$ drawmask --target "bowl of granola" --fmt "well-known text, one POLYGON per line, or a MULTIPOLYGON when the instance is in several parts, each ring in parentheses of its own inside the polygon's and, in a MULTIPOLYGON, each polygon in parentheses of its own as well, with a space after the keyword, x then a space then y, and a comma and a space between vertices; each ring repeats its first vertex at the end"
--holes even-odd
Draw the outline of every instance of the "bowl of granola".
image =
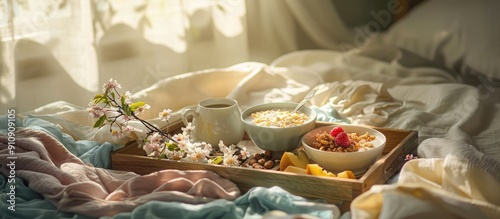
POLYGON ((342 124, 343 125, 330 125, 324 126, 314 129, 307 133, 302 138, 303 148, 311 161, 319 165, 324 169, 331 172, 336 173, 348 170, 352 171, 355 175, 359 175, 365 172, 372 165, 373 165, 382 153, 386 143, 386 138, 384 134, 372 128, 363 126, 342 124))
POLYGON ((262 149, 277 152, 293 151, 295 149, 301 144, 301 136, 314 128, 316 117, 316 112, 308 106, 302 106, 298 111, 293 112, 298 103, 288 102, 279 102, 277 103, 266 103, 253 106, 243 111, 241 115, 241 119, 244 125, 244 129, 249 137, 255 145, 262 149))

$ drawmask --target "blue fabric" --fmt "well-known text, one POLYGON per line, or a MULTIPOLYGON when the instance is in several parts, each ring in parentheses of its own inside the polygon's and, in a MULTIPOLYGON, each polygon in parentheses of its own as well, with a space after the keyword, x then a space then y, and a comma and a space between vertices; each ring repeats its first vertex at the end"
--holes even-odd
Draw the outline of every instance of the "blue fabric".
MULTIPOLYGON (((35 130, 41 130, 51 135, 64 145, 70 152, 85 162, 91 164, 96 167, 107 168, 111 168, 110 152, 121 147, 120 145, 112 144, 108 143, 100 144, 94 141, 82 140, 75 141, 70 135, 61 132, 60 128, 56 125, 45 120, 27 115, 22 122, 17 119, 16 128, 24 127, 28 127, 35 130)), ((5 115, 0 116, 0 134, 6 134, 8 131, 7 120, 7 116, 5 115)))
POLYGON ((305 214, 321 218, 335 218, 332 211, 326 210, 319 210, 298 204, 298 202, 303 202, 308 201, 301 197, 292 195, 279 187, 263 188, 265 187, 255 187, 234 201, 230 201, 221 199, 210 202, 206 204, 195 205, 172 202, 164 202, 152 201, 138 207, 131 212, 118 214, 113 217, 104 217, 101 219, 157 218, 170 218, 175 219, 179 218, 190 219, 204 218, 205 219, 237 219, 241 218, 250 219, 258 219, 270 211, 277 210, 285 212, 289 214, 305 214))
POLYGON ((233 202, 227 200, 219 199, 206 204, 194 205, 175 202, 169 202, 151 201, 136 208, 132 212, 122 213, 116 215, 112 217, 102 217, 102 219, 133 219, 137 218, 139 219, 146 218, 150 219, 161 218, 169 218, 173 219, 184 218, 182 219, 197 218, 210 219, 214 218, 227 219, 235 219, 242 218, 243 212, 239 209, 236 208, 233 202))
POLYGON ((39 194, 30 189, 20 178, 15 178, 15 211, 12 211, 7 208, 12 205, 6 201, 10 200, 8 193, 11 191, 7 188, 11 185, 7 183, 7 178, 0 174, 0 218, 11 219, 27 219, 25 218, 34 219, 54 219, 58 218, 65 219, 89 219, 92 217, 88 217, 71 213, 59 212, 54 205, 47 201, 39 194))
POLYGON ((261 218, 262 215, 274 210, 278 210, 283 211, 289 214, 306 214, 318 217, 319 218, 334 218, 332 211, 326 210, 319 210, 312 208, 309 206, 304 206, 297 203, 299 202, 308 201, 301 197, 293 195, 279 187, 264 188, 262 187, 255 187, 235 201, 235 205, 244 210, 245 212, 242 218, 261 218))

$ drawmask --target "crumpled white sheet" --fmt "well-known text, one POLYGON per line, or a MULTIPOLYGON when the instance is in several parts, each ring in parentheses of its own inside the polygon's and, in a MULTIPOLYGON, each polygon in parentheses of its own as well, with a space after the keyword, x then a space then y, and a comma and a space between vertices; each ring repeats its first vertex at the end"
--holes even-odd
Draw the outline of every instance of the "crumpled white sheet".
POLYGON ((339 82, 324 83, 315 98, 316 99, 322 98, 327 99, 326 103, 319 107, 323 110, 328 110, 328 108, 335 110, 340 118, 348 121, 353 124, 359 124, 382 127, 385 125, 389 117, 405 107, 405 101, 401 101, 394 98, 388 91, 382 83, 378 83, 365 81, 353 81, 349 80, 341 83, 339 82))
MULTIPOLYGON (((348 55, 332 51, 301 51, 284 56, 271 65, 251 62, 220 69, 209 69, 185 74, 165 79, 150 87, 134 94, 132 98, 144 101, 150 105, 151 109, 141 116, 162 127, 167 124, 157 118, 159 112, 166 108, 171 108, 174 112, 171 122, 179 120, 181 111, 186 107, 193 107, 202 99, 214 97, 229 97, 237 100, 242 110, 256 104, 267 102, 286 101, 298 102, 314 87, 319 86, 323 87, 312 100, 310 104, 328 112, 330 117, 336 116, 351 123, 405 129, 419 130, 420 141, 430 137, 443 137, 475 143, 470 135, 483 130, 500 130, 487 121, 491 119, 480 114, 486 109, 487 100, 483 100, 475 87, 459 83, 448 73, 437 69, 425 68, 405 68, 393 63, 388 63, 360 56, 348 55)), ((82 106, 80 111, 68 110, 57 114, 72 121, 74 132, 86 134, 78 137, 86 137, 96 131, 87 129, 90 120, 90 116, 85 116, 85 110, 82 106), (80 124, 84 125, 83 130, 76 130, 80 124)), ((65 103, 59 103, 49 107, 45 106, 34 112, 39 115, 46 112, 53 113, 55 108, 60 108, 65 103)), ((115 139, 107 138, 107 129, 103 128, 104 132, 95 136, 94 140, 103 141, 114 141, 115 139)), ((482 137, 484 147, 494 143, 482 137)), ((494 111, 493 118, 500 118, 494 111)), ((500 150, 495 152, 500 158, 500 150)))
POLYGON ((368 191, 357 197, 351 204, 351 210, 352 218, 436 218, 500 218, 500 162, 476 150, 473 146, 460 141, 456 141, 438 138, 431 138, 424 141, 419 147, 419 155, 431 158, 409 160, 403 167, 397 183, 392 185, 375 185, 368 191))

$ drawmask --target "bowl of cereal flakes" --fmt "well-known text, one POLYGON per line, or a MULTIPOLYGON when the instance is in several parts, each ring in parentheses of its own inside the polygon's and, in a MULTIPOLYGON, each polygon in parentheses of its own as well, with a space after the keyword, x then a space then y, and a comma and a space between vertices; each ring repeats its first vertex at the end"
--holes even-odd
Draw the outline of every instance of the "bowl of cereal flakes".
POLYGON ((306 133, 314 128, 316 117, 316 112, 308 106, 302 106, 298 111, 293 112, 298 103, 288 102, 280 102, 278 103, 266 103, 253 106, 243 111, 241 115, 241 119, 244 125, 244 129, 249 137, 255 145, 264 150, 279 152, 292 151, 301 145, 301 137, 306 133))
POLYGON ((355 175, 359 175, 365 172, 373 164, 374 164, 381 154, 386 144, 386 139, 385 135, 375 129, 363 126, 353 125, 329 125, 314 129, 307 133, 302 138, 303 148, 311 161, 316 163, 324 169, 331 172, 336 173, 348 170, 352 171, 355 175))

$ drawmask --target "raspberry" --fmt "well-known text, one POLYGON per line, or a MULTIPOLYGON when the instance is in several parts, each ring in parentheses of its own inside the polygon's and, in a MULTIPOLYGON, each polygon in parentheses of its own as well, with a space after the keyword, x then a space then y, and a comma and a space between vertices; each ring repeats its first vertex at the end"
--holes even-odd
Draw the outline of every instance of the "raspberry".
POLYGON ((335 137, 340 133, 345 131, 341 128, 343 127, 337 126, 335 127, 330 131, 330 135, 334 137, 335 137))
POLYGON ((339 132, 335 138, 335 144, 338 146, 342 146, 340 147, 346 148, 350 146, 350 141, 348 136, 347 133, 343 132, 339 132))

